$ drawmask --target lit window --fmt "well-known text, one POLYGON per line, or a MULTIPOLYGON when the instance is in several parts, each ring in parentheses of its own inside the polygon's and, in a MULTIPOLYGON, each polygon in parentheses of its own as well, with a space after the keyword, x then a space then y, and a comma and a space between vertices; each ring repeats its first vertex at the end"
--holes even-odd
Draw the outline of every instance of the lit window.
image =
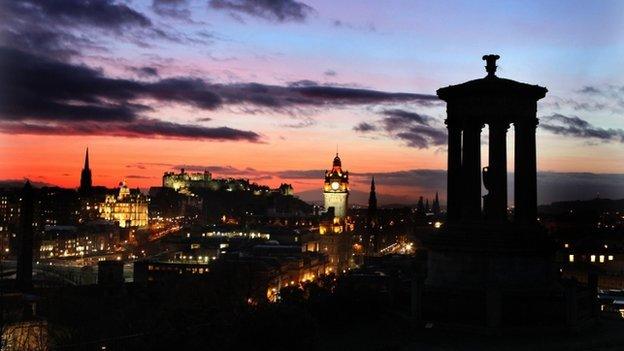
POLYGON ((569 256, 569 262, 574 262, 574 255, 572 254, 570 255, 569 256))
POLYGON ((612 261, 613 259, 613 255, 609 255, 608 258, 609 261, 612 261))
POLYGON ((604 263, 605 258, 604 255, 600 255, 599 258, 600 263, 604 263))
POLYGON ((593 262, 597 261, 596 260, 596 256, 595 255, 591 255, 590 257, 590 261, 593 262))

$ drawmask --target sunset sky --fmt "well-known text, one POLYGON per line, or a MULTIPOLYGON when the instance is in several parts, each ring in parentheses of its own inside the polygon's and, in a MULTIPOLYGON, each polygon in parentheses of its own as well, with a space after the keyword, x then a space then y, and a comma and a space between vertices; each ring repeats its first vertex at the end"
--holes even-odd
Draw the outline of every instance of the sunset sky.
POLYGON ((162 173, 174 169, 209 170, 218 176, 244 177, 273 187, 284 181, 292 183, 296 192, 308 195, 320 189, 323 169, 329 168, 337 148, 346 168, 352 172, 352 190, 366 192, 371 176, 375 174, 382 202, 409 202, 421 195, 430 196, 438 189, 444 198, 446 156, 445 105, 434 96, 437 88, 485 76, 482 54, 500 54, 498 76, 548 87, 549 93, 538 105, 538 168, 540 172, 541 202, 595 196, 624 197, 624 3, 620 1, 432 1, 156 0, 152 1, 0 0, 0 179, 9 180, 23 179, 69 187, 77 187, 85 149, 89 146, 94 183, 112 187, 125 177, 132 188, 160 185, 162 173))

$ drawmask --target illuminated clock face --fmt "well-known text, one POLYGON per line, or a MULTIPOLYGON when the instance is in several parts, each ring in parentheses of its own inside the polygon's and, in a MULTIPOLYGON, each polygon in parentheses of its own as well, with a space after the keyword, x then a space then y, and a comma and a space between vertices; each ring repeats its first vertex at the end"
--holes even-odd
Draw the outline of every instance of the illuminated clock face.
POLYGON ((332 181, 331 186, 333 190, 338 190, 340 186, 341 185, 337 182, 333 182, 332 181))

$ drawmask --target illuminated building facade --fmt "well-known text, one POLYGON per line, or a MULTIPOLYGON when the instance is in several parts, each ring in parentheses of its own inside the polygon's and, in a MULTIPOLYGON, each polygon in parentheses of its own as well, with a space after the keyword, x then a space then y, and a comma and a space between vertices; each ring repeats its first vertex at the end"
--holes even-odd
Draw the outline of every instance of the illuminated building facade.
POLYGON ((342 220, 346 217, 348 204, 349 187, 348 171, 343 171, 341 167, 341 160, 337 154, 333 161, 332 169, 325 172, 325 180, 323 188, 323 192, 324 206, 327 211, 330 207, 334 209, 334 216, 342 220))
POLYGON ((182 168, 178 174, 171 172, 166 172, 163 176, 163 187, 171 188, 177 191, 185 192, 189 189, 194 187, 199 188, 209 188, 213 185, 211 173, 206 170, 203 172, 188 173, 182 168))
POLYGON ((101 218, 117 223, 121 228, 137 227, 142 228, 148 226, 148 203, 146 197, 138 191, 131 192, 125 181, 120 183, 119 195, 106 195, 105 200, 100 206, 100 214, 101 218))
POLYGON ((117 249, 120 242, 120 230, 117 226, 113 225, 108 222, 100 220, 100 223, 94 222, 79 227, 73 226, 46 226, 44 230, 40 244, 40 258, 73 257, 82 257, 92 255, 98 255, 112 253, 117 249))
POLYGON ((186 195, 192 195, 191 189, 205 189, 213 191, 219 191, 221 190, 233 192, 246 191, 253 192, 254 195, 265 195, 273 193, 278 193, 285 196, 293 196, 295 192, 291 184, 282 183, 278 188, 272 189, 267 186, 259 185, 255 183, 251 183, 248 179, 222 178, 213 178, 211 173, 206 170, 204 172, 188 173, 182 168, 179 173, 169 172, 165 172, 163 176, 162 187, 169 188, 186 195))
POLYGON ((332 169, 325 172, 325 178, 323 188, 324 205, 326 210, 319 223, 320 244, 321 252, 328 256, 327 272, 343 270, 349 267, 351 261, 352 243, 350 231, 351 225, 347 216, 349 188, 348 171, 342 171, 341 160, 337 153, 333 161, 332 169))

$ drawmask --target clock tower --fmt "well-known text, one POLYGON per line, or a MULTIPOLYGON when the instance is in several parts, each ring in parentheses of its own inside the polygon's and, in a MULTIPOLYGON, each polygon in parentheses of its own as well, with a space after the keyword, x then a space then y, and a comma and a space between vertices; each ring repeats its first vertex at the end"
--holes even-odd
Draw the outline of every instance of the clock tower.
POLYGON ((323 188, 324 206, 326 211, 330 211, 332 207, 334 212, 334 217, 341 221, 345 219, 347 215, 349 188, 348 171, 343 171, 341 167, 341 161, 337 153, 333 161, 332 169, 325 172, 325 180, 323 188))
POLYGON ((349 189, 349 176, 348 171, 343 171, 341 165, 341 160, 337 153, 333 161, 332 169, 325 172, 325 178, 323 187, 324 207, 327 212, 322 215, 319 224, 320 243, 321 251, 327 256, 328 260, 326 268, 326 273, 343 271, 352 265, 352 225, 347 216, 349 189))

